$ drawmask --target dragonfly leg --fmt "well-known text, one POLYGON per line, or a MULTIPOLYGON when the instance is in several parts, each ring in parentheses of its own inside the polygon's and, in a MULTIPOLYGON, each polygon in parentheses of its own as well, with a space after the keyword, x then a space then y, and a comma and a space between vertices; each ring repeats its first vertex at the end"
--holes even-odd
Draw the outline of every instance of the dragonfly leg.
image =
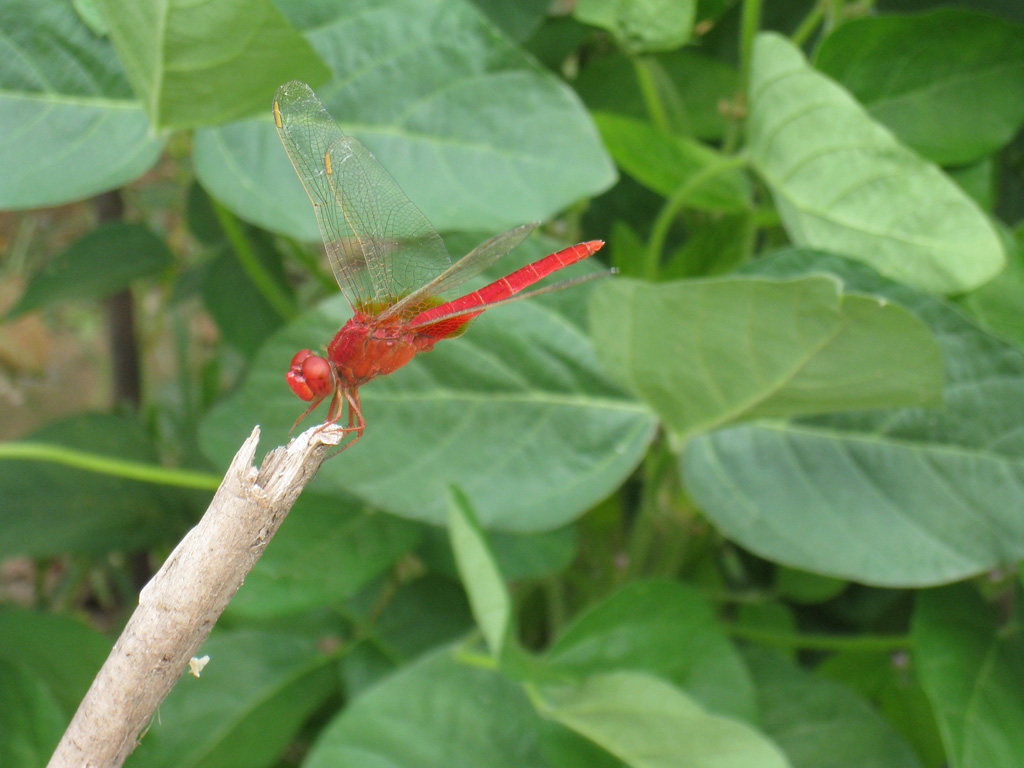
POLYGON ((328 409, 327 418, 321 427, 335 424, 341 416, 344 403, 341 398, 341 388, 339 384, 335 391, 328 409))
POLYGON ((326 458, 332 458, 351 446, 361 438, 366 425, 361 411, 361 407, 359 395, 357 387, 352 389, 343 389, 343 394, 348 404, 348 426, 343 430, 346 432, 356 432, 355 437, 329 456, 326 458))
POLYGON ((291 435, 300 422, 316 408, 320 405, 324 398, 322 397, 313 401, 302 414, 298 417, 289 430, 288 434, 291 435))

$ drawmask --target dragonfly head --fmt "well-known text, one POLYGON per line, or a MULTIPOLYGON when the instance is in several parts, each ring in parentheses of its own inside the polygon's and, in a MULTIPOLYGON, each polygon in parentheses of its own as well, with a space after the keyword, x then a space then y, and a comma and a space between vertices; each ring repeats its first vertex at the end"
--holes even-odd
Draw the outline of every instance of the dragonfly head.
POLYGON ((336 386, 334 373, 331 365, 328 360, 321 356, 313 354, 310 349, 302 349, 291 360, 290 368, 286 375, 287 382, 295 394, 305 401, 319 401, 333 392, 336 386))

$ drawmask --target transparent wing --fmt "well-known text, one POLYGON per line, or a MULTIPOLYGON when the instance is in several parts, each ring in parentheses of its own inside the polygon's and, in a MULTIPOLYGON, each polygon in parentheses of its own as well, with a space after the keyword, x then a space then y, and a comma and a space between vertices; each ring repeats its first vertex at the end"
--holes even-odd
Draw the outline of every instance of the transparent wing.
POLYGON ((348 226, 359 244, 357 255, 343 253, 337 262, 332 261, 336 274, 344 273, 348 279, 359 282, 361 290, 374 292, 372 298, 384 306, 388 306, 431 280, 450 266, 451 260, 442 239, 424 215, 409 199, 367 148, 354 138, 342 136, 328 148, 328 168, 334 196, 348 226))
POLYGON ((470 278, 485 270, 517 246, 539 225, 535 222, 519 226, 486 240, 457 262, 410 294, 382 314, 382 319, 408 310, 412 312, 424 304, 424 300, 430 297, 440 297, 470 278))
POLYGON ((438 234, 372 154, 356 140, 345 135, 307 84, 293 81, 280 86, 274 100, 274 121, 289 157, 312 202, 331 265, 338 283, 353 307, 387 306, 444 271, 450 264, 448 253, 438 234))

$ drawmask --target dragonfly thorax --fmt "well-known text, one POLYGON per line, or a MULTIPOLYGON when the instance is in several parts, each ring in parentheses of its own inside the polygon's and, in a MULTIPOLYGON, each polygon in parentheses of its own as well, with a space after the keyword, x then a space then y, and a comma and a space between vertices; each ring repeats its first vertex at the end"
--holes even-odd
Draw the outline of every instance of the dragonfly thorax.
POLYGON ((346 387, 358 387, 378 376, 390 373, 409 362, 418 353, 432 349, 436 340, 416 333, 399 320, 389 323, 379 323, 374 316, 357 312, 341 329, 328 346, 328 356, 342 385, 346 387))

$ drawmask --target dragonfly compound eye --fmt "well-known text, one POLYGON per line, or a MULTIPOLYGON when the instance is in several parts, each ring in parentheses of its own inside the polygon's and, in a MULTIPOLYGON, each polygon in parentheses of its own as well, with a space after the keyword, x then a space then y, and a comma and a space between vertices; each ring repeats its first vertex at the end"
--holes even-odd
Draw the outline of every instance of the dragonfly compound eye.
POLYGON ((308 349, 303 349, 294 356, 291 362, 290 368, 286 375, 286 381, 297 396, 306 401, 316 398, 321 399, 331 392, 334 388, 333 375, 330 364, 325 358, 314 354, 308 349))

